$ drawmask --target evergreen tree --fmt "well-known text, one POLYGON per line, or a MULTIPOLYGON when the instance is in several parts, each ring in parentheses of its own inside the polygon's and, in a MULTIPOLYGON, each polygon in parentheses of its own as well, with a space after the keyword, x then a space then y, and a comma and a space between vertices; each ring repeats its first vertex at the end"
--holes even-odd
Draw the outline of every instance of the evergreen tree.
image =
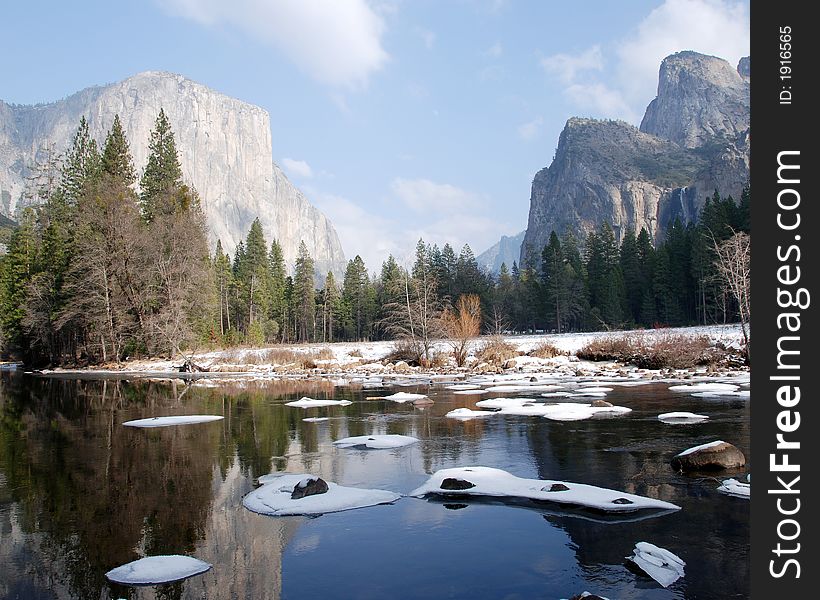
POLYGON ((586 266, 588 274, 591 315, 593 327, 602 325, 606 327, 619 324, 623 321, 624 290, 623 277, 620 269, 618 248, 611 226, 607 223, 603 223, 597 233, 590 233, 586 244, 586 266))
POLYGON ((342 289, 342 299, 345 315, 345 334, 347 339, 363 340, 368 337, 372 323, 372 310, 370 282, 365 264, 361 257, 357 255, 354 259, 350 260, 346 269, 342 289))
POLYGON ((332 272, 328 272, 325 278, 325 283, 322 292, 322 312, 323 334, 322 338, 323 342, 333 342, 335 339, 335 332, 338 327, 338 320, 341 308, 340 304, 341 296, 332 272))
POLYGON ((295 313, 297 329, 297 340, 303 342, 310 341, 313 337, 315 329, 315 323, 314 319, 315 313, 315 273, 314 262, 303 240, 299 247, 295 265, 293 280, 293 292, 295 313))
POLYGON ((231 328, 230 299, 230 292, 233 282, 229 256, 223 252, 221 241, 217 240, 213 264, 213 268, 215 276, 216 291, 219 298, 219 321, 220 335, 224 336, 231 328))
POLYGON ((147 222, 151 222, 158 214, 171 214, 180 208, 175 201, 179 199, 177 192, 182 186, 182 173, 173 132, 163 109, 161 109, 150 135, 148 160, 145 171, 140 181, 140 200, 143 216, 147 222))
POLYGON ((634 323, 640 322, 641 310, 646 283, 643 278, 638 242, 634 232, 630 229, 625 234, 620 247, 620 267, 623 278, 627 311, 626 318, 634 323))
POLYGON ((76 206, 80 198, 85 192, 90 184, 99 175, 101 158, 96 142, 90 135, 88 123, 83 115, 72 141, 72 145, 66 154, 61 176, 60 186, 63 200, 68 206, 76 206))
POLYGON ((101 158, 101 169, 103 174, 127 187, 133 186, 136 180, 136 174, 127 139, 118 116, 115 115, 112 127, 106 138, 101 158))
POLYGON ((287 276, 286 267, 281 246, 275 238, 271 244, 269 255, 269 274, 268 278, 270 287, 270 318, 276 322, 280 331, 280 335, 284 335, 288 320, 288 305, 285 298, 285 284, 287 276))

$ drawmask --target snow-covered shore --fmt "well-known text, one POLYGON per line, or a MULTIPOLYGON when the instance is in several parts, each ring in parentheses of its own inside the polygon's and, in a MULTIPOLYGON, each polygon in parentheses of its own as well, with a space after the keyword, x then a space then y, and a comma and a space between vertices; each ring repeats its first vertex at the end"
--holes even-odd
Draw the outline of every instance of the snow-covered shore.
MULTIPOLYGON (((446 360, 441 366, 425 369, 386 359, 396 347, 393 341, 320 343, 279 345, 256 348, 236 348, 194 353, 193 362, 207 371, 201 373, 179 374, 180 359, 136 359, 99 367, 80 369, 52 369, 42 373, 57 375, 84 374, 100 374, 146 376, 186 375, 197 378, 273 378, 297 376, 302 377, 335 377, 348 378, 365 375, 398 376, 440 375, 466 373, 547 373, 585 375, 598 375, 610 372, 642 378, 656 376, 658 371, 639 369, 613 362, 591 362, 580 360, 575 354, 591 341, 628 335, 641 336, 648 344, 667 336, 706 337, 713 343, 736 349, 741 348, 742 334, 739 325, 728 325, 629 331, 503 336, 504 341, 516 349, 517 355, 500 365, 483 363, 476 357, 476 352, 489 339, 483 336, 470 342, 467 363, 464 367, 456 367, 452 359, 446 360), (528 354, 546 342, 554 346, 561 354, 551 358, 541 358, 528 354)), ((449 357, 453 349, 445 339, 434 344, 434 352, 449 357)), ((684 371, 678 375, 707 371, 704 367, 684 371)), ((667 376, 672 375, 669 370, 664 370, 667 376)))

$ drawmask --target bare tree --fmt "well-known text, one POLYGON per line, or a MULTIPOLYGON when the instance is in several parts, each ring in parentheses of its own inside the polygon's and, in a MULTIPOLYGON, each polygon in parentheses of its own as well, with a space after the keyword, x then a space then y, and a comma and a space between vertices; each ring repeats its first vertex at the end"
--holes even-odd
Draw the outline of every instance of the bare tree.
POLYGON ((453 350, 453 355, 457 366, 463 366, 466 361, 469 342, 480 334, 481 320, 481 307, 479 298, 476 294, 460 295, 455 310, 449 308, 444 311, 442 318, 443 325, 453 350))
POLYGON ((419 363, 427 365, 432 363, 432 353, 434 341, 445 336, 442 319, 442 309, 436 290, 435 280, 425 275, 419 278, 412 278, 405 270, 404 274, 404 294, 400 297, 384 306, 386 316, 379 322, 386 333, 394 338, 409 343, 419 363))
POLYGON ((715 266, 719 276, 726 288, 737 301, 743 337, 746 349, 747 360, 751 361, 750 342, 750 236, 743 232, 736 232, 732 237, 722 242, 713 242, 714 250, 716 255, 715 266))

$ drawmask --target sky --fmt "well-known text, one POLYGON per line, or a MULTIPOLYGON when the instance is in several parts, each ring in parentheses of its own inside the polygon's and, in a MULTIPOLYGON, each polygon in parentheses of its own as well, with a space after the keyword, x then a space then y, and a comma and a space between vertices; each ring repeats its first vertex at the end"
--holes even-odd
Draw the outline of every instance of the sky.
POLYGON ((550 165, 565 121, 572 116, 620 119, 638 125, 656 90, 659 62, 674 51, 692 50, 724 58, 734 65, 749 52, 749 1, 732 0, 584 0, 573 2, 538 0, 267 0, 73 0, 69 2, 30 0, 4 5, 0 27, 5 52, 0 53, 0 100, 23 104, 55 101, 86 87, 118 81, 145 70, 174 71, 224 94, 261 106, 270 112, 274 160, 335 226, 348 259, 360 254, 371 271, 377 271, 388 253, 407 264, 419 238, 441 246, 449 242, 457 252, 467 243, 477 255, 504 236, 526 229, 531 181, 537 171, 550 165))

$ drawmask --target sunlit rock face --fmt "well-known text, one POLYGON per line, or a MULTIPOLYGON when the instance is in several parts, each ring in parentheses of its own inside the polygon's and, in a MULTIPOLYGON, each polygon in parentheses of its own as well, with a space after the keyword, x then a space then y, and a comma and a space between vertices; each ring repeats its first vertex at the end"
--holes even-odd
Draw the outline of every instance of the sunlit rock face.
POLYGON ((551 232, 562 233, 569 230, 582 239, 605 222, 610 223, 619 241, 630 228, 637 233, 644 227, 655 241, 661 241, 668 226, 678 217, 685 223, 696 219, 705 201, 716 189, 724 196, 732 195, 737 201, 749 179, 750 134, 749 119, 750 62, 748 58, 741 60, 737 69, 721 59, 692 52, 683 52, 666 57, 660 68, 658 95, 650 104, 639 128, 621 121, 570 118, 562 131, 552 164, 538 172, 533 179, 527 231, 521 249, 520 262, 536 264, 551 232))
POLYGON ((279 239, 287 263, 293 264, 301 241, 305 242, 321 274, 331 268, 340 272, 345 266, 344 252, 332 224, 288 179, 273 161, 270 118, 264 109, 219 93, 176 74, 160 72, 144 72, 117 83, 86 89, 54 103, 30 106, 10 105, 0 102, 0 213, 11 215, 23 202, 25 181, 34 163, 45 159, 48 147, 62 153, 69 145, 82 115, 88 120, 92 136, 101 144, 117 113, 127 134, 137 170, 140 175, 147 162, 149 135, 160 109, 164 109, 175 133, 184 179, 198 190, 207 219, 212 247, 220 239, 226 251, 232 253, 239 241, 245 238, 254 218, 260 218, 267 240, 279 239))

